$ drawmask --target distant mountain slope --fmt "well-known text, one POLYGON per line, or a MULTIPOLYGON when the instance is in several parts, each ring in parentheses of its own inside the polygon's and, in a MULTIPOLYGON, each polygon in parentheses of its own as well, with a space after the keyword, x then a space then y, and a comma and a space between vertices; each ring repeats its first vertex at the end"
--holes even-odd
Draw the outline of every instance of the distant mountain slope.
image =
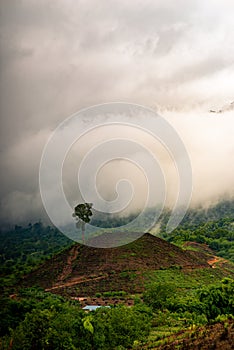
POLYGON ((234 222, 233 218, 228 218, 215 221, 208 221, 196 227, 192 228, 184 226, 179 227, 170 234, 162 233, 163 238, 172 243, 182 246, 186 242, 193 242, 205 244, 206 246, 214 251, 216 255, 234 262, 234 222))
MULTIPOLYGON (((217 203, 207 208, 200 207, 189 209, 183 219, 178 228, 186 229, 190 229, 194 230, 199 226, 204 224, 208 221, 217 221, 221 220, 230 219, 234 220, 234 200, 225 200, 217 203)), ((168 221, 171 215, 170 211, 163 213, 161 223, 161 227, 162 231, 165 230, 168 221)))
POLYGON ((60 232, 54 227, 45 226, 40 222, 29 224, 25 227, 17 226, 7 231, 0 231, 0 294, 5 289, 11 286, 12 284, 16 284, 21 277, 37 267, 43 262, 66 247, 71 246, 73 242, 60 232))

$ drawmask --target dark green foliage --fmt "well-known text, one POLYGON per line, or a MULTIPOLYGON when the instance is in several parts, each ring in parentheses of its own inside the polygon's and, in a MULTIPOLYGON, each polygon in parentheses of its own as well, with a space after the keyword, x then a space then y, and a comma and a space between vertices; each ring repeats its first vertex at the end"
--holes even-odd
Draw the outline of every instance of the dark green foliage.
POLYGON ((218 315, 227 314, 234 315, 234 280, 228 279, 227 278, 223 280, 221 285, 215 285, 204 288, 199 291, 199 300, 203 305, 203 311, 206 315, 209 320, 215 319, 218 315))
POLYGON ((90 335, 83 325, 83 321, 84 313, 77 308, 71 306, 65 305, 59 310, 55 311, 52 304, 50 308, 41 310, 33 310, 31 313, 27 314, 24 320, 12 334, 13 340, 13 345, 12 350, 20 350, 43 349, 47 350, 66 349, 91 349, 90 342, 90 335))
POLYGON ((72 215, 75 219, 77 221, 76 226, 79 230, 81 227, 82 233, 82 239, 84 244, 85 238, 84 234, 85 232, 85 224, 89 223, 91 219, 92 213, 92 203, 81 203, 83 204, 79 204, 74 208, 74 212, 72 215))
POLYGON ((5 232, 0 232, 0 284, 7 286, 17 282, 18 278, 26 274, 34 268, 35 268, 42 262, 53 254, 60 251, 63 248, 70 246, 72 242, 55 228, 47 226, 44 226, 39 222, 34 224, 30 224, 26 227, 17 226, 13 229, 5 232))
POLYGON ((1 297, 0 302, 1 307, 0 312, 1 325, 0 330, 0 335, 8 334, 10 328, 14 329, 21 321, 23 321, 27 313, 29 313, 35 309, 41 309, 53 306, 54 309, 58 310, 65 301, 62 297, 47 293, 45 293, 42 289, 36 288, 22 290, 17 296, 17 299, 12 299, 9 297, 1 297))
POLYGON ((10 328, 14 328, 24 319, 25 315, 29 310, 30 312, 30 307, 24 303, 21 303, 15 300, 13 300, 8 297, 1 297, 0 302, 0 336, 2 336, 8 333, 10 328))
MULTIPOLYGON (((38 349, 59 350, 65 349, 78 350, 103 350, 131 348, 138 343, 138 349, 143 348, 142 342, 146 340, 153 322, 154 327, 163 327, 167 329, 200 325, 227 317, 234 316, 234 280, 224 279, 221 284, 221 269, 207 269, 195 270, 186 274, 175 265, 171 269, 155 271, 155 276, 149 276, 154 282, 146 288, 144 295, 144 304, 139 297, 133 307, 120 306, 111 308, 101 308, 94 312, 86 313, 81 309, 79 303, 75 301, 69 301, 63 298, 35 288, 21 291, 14 299, 9 298, 9 289, 0 301, 0 318, 1 322, 0 333, 0 348, 16 350, 38 349), (153 315, 150 308, 154 311, 153 315)), ((45 259, 72 243, 54 228, 44 227, 40 222, 25 228, 19 226, 7 233, 0 232, 0 242, 1 282, 9 286, 24 274, 34 268, 45 259)), ((233 202, 227 202, 207 211, 189 211, 181 226, 171 234, 166 237, 169 241, 182 244, 186 241, 205 243, 219 255, 234 260, 233 202)), ((121 291, 101 293, 97 291, 97 296, 105 295, 122 297, 124 299, 126 293, 121 291)), ((165 213, 163 221, 167 222, 165 213)), ((129 273, 124 277, 131 277, 129 273)))
MULTIPOLYGON (((184 229, 195 230, 199 226, 209 221, 217 221, 229 219, 234 219, 234 200, 226 201, 222 201, 215 205, 207 209, 201 208, 197 208, 188 210, 180 225, 184 229)), ((169 218, 171 214, 169 210, 162 215, 162 230, 164 231, 169 218)))
POLYGON ((172 283, 153 283, 147 287, 144 295, 144 302, 148 305, 152 307, 156 314, 154 320, 155 325, 160 325, 162 321, 164 325, 179 324, 184 327, 191 325, 202 325, 212 321, 213 322, 220 317, 226 315, 225 317, 234 317, 234 280, 229 278, 224 278, 221 283, 211 284, 209 286, 192 290, 183 291, 179 286, 178 281, 174 283, 174 287, 172 283))
POLYGON ((120 306, 113 308, 109 309, 105 309, 101 308, 94 314, 92 318, 92 322, 94 329, 94 349, 114 349, 121 345, 125 348, 131 348, 135 341, 142 341, 146 340, 151 328, 151 318, 152 316, 150 310, 146 307, 142 305, 138 305, 130 308, 124 306, 120 306))
POLYGON ((78 204, 74 209, 74 211, 73 216, 79 220, 80 220, 85 223, 89 223, 91 219, 92 213, 92 203, 85 203, 81 204, 78 204))
POLYGON ((221 219, 217 221, 208 221, 204 223, 191 228, 187 225, 181 226, 169 234, 163 234, 163 237, 171 243, 175 243, 180 245, 187 241, 197 242, 202 244, 205 243, 213 250, 214 250, 217 255, 230 260, 234 262, 234 221, 233 217, 229 218, 221 219))
MULTIPOLYGON (((90 313, 85 313, 76 301, 68 301, 61 297, 47 293, 37 289, 30 289, 22 291, 18 297, 18 301, 8 301, 5 306, 5 314, 1 320, 11 328, 10 335, 6 336, 2 343, 7 350, 11 341, 12 343, 11 350, 61 350, 65 349, 68 350, 115 349, 119 346, 131 348, 135 341, 141 342, 146 339, 150 331, 151 325, 151 313, 149 309, 142 304, 131 308, 120 306, 113 308, 102 308, 90 313), (6 316, 10 317, 12 320, 6 320, 6 316), (14 310, 19 310, 18 315, 14 310), (12 307, 13 304, 18 307, 12 307)), ((4 333, 9 333, 6 329, 4 333)))
POLYGON ((167 308, 170 299, 173 295, 174 294, 176 289, 172 283, 153 283, 153 284, 149 286, 143 295, 144 302, 148 305, 154 310, 167 308))
MULTIPOLYGON (((234 280, 228 278, 224 278, 221 283, 210 285, 210 286, 202 288, 192 293, 185 294, 178 290, 173 289, 173 293, 168 294, 169 286, 168 284, 163 285, 162 283, 155 283, 148 287, 144 295, 144 301, 149 305, 159 314, 159 310, 163 311, 160 316, 162 319, 163 313, 167 312, 168 322, 164 318, 164 323, 169 325, 169 318, 176 319, 185 326, 191 324, 201 325, 211 321, 214 321, 223 315, 227 315, 230 317, 234 317, 234 280)), ((160 322, 157 316, 155 321, 157 325, 160 322)))

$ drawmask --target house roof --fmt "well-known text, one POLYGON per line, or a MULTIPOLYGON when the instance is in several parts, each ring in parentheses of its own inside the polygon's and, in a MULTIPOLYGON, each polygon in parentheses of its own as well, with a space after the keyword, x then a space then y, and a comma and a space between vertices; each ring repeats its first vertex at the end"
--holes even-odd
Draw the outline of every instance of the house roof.
POLYGON ((84 309, 82 310, 94 311, 99 308, 102 307, 109 307, 111 306, 107 306, 95 305, 87 305, 81 309, 84 309))

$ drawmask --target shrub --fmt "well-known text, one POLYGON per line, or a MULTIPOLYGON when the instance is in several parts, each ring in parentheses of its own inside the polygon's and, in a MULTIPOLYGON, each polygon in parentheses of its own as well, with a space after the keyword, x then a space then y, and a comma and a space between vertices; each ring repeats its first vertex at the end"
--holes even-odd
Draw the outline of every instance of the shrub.
POLYGON ((153 308, 154 310, 166 308, 168 306, 170 297, 172 297, 174 294, 176 290, 173 284, 171 283, 152 283, 146 290, 143 295, 144 302, 149 306, 153 308))
POLYGON ((201 303, 203 303, 205 313, 208 319, 209 320, 213 320, 218 316, 223 314, 227 314, 234 315, 234 280, 226 278, 222 282, 222 284, 217 286, 218 285, 212 285, 208 287, 201 289, 198 294, 199 299, 201 303))

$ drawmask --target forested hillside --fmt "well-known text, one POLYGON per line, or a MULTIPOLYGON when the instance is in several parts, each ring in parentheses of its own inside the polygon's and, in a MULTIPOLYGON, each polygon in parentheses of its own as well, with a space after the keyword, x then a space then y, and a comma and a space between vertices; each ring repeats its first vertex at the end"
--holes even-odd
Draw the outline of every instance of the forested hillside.
MULTIPOLYGON (((42 262, 61 250, 72 245, 74 243, 61 233, 55 227, 45 226, 40 222, 29 224, 25 227, 17 226, 10 230, 0 232, 0 276, 5 278, 4 284, 10 284, 37 266, 42 262)), ((234 261, 234 201, 224 201, 206 210, 203 209, 189 210, 179 227, 170 234, 165 234, 165 226, 171 213, 165 211, 161 218, 161 229, 159 236, 175 244, 182 245, 186 242, 191 241, 201 243, 206 243, 217 255, 234 261)), ((119 218, 115 217, 109 218, 109 223, 107 223, 107 217, 103 216, 93 218, 93 224, 101 225, 118 226, 132 219, 132 216, 128 218, 119 218)), ((152 211, 149 211, 148 215, 153 215, 152 211)))
POLYGON ((72 244, 73 242, 53 227, 45 226, 40 222, 36 222, 38 223, 30 224, 26 227, 22 227, 16 225, 14 229, 0 232, 0 276, 2 281, 1 285, 10 285, 18 280, 18 278, 24 275, 57 252, 72 244))
POLYGON ((195 242, 203 244, 207 244, 208 247, 214 251, 216 255, 230 260, 234 262, 234 201, 228 201, 226 202, 222 202, 206 210, 199 209, 197 210, 189 210, 179 227, 169 234, 165 234, 165 216, 163 219, 163 223, 161 231, 161 236, 165 239, 178 245, 182 245, 186 242, 195 242))
MULTIPOLYGON (((234 326, 234 288, 233 241, 233 202, 224 202, 207 210, 202 209, 189 211, 180 226, 170 234, 165 234, 165 226, 170 213, 165 213, 161 218, 161 236, 169 242, 148 234, 126 246, 110 249, 99 249, 75 244, 54 228, 44 226, 40 222, 23 227, 17 226, 12 230, 0 233, 1 284, 0 311, 0 350, 75 350, 174 349, 178 346, 182 349, 190 349, 215 348, 232 349, 234 326), (82 306, 91 303, 108 306, 88 314, 83 311, 82 306), (222 264, 217 263, 221 258, 222 264)), ((111 225, 118 226, 119 220, 115 218, 111 225)))

